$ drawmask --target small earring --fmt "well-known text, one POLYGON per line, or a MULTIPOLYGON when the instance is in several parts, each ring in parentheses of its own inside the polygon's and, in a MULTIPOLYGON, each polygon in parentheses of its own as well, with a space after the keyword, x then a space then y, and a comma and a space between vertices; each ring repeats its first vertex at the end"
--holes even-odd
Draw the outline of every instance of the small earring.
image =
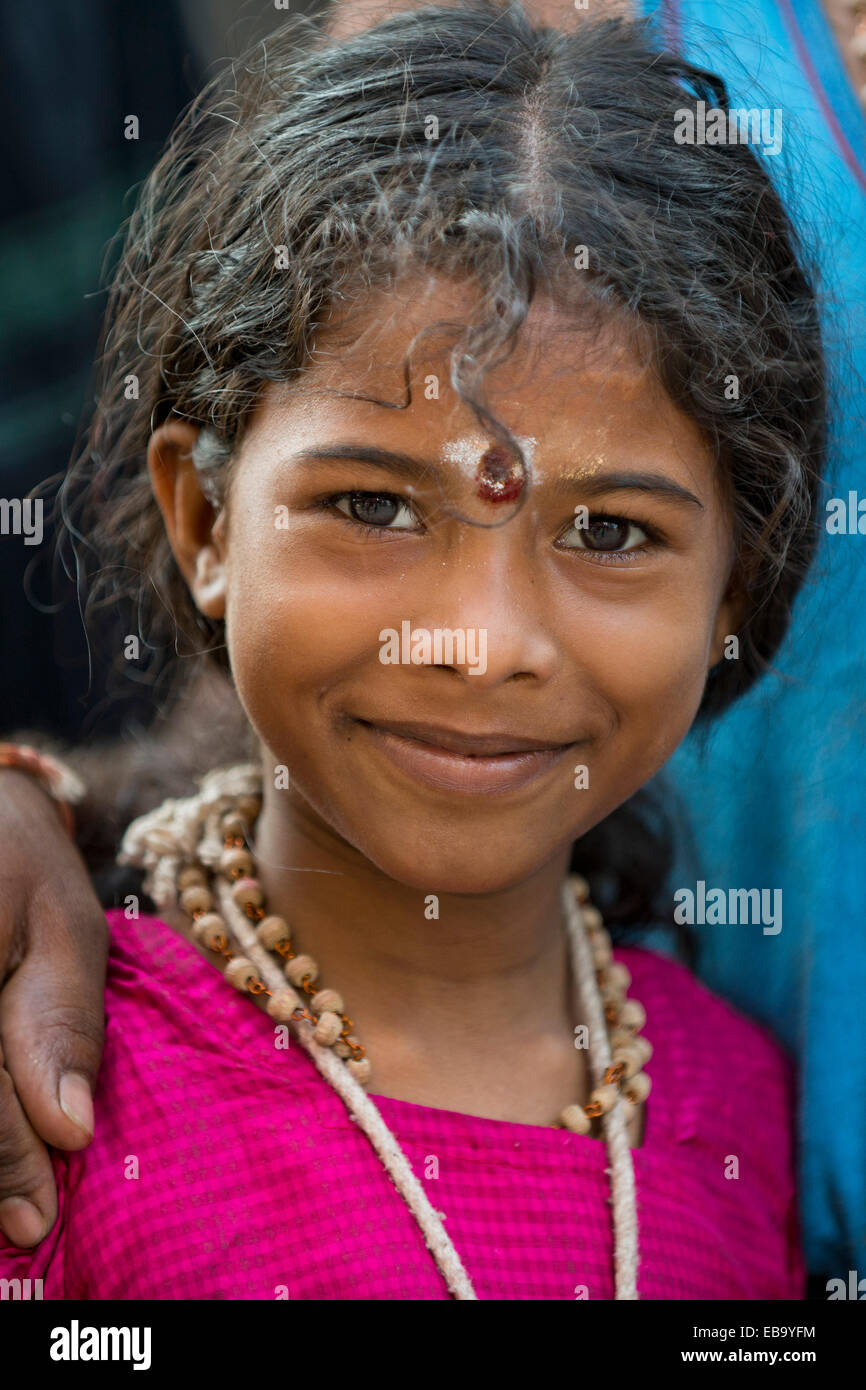
POLYGON ((199 551, 196 560, 196 580, 197 584, 209 585, 213 581, 214 573, 214 556, 212 548, 208 547, 199 551))

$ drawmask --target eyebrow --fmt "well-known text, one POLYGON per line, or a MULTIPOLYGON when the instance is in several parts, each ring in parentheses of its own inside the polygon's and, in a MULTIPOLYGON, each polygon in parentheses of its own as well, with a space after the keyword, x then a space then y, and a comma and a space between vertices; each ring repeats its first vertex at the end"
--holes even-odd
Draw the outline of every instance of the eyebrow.
MULTIPOLYGON (((629 490, 704 509, 703 503, 689 490, 665 475, 651 472, 609 472, 588 474, 585 479, 573 474, 554 483, 554 491, 558 494, 579 492, 586 497, 593 498, 608 492, 629 490)), ((435 464, 406 455, 367 445, 337 444, 304 449, 293 454, 287 462, 313 463, 324 461, 349 461, 372 467, 398 477, 418 480, 442 475, 435 464)))
POLYGON ((420 480, 426 477, 439 476, 439 471, 434 464, 416 459, 414 457, 367 445, 340 444, 307 448, 291 455, 287 462, 314 463, 324 461, 349 461, 366 465, 399 477, 420 480))
POLYGON ((658 496, 662 499, 695 506, 703 511, 704 505, 696 496, 683 486, 665 475, 651 472, 609 472, 589 474, 584 479, 577 475, 558 480, 555 489, 558 493, 580 491, 583 496, 595 497, 611 491, 629 490, 658 496))

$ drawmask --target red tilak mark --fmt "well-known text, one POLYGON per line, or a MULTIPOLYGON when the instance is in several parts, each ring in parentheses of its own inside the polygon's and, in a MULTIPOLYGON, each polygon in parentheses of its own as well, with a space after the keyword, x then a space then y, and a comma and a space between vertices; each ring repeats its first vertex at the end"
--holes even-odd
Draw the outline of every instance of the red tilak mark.
POLYGON ((520 495, 524 486, 523 470, 518 459, 501 446, 497 445, 490 448, 483 454, 476 477, 479 498, 492 502, 513 501, 520 495))

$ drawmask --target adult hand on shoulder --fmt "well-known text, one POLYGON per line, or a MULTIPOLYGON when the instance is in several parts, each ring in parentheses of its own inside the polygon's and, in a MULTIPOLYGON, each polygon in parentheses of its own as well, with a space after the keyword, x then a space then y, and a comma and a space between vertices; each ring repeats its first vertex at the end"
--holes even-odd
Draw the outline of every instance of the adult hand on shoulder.
POLYGON ((92 1094, 103 1049, 103 1002, 108 933, 104 912, 94 893, 83 861, 65 830, 56 808, 36 780, 21 771, 0 771, 0 1164, 0 1229, 14 1246, 33 1246, 47 1234, 57 1217, 56 1188, 46 1144, 71 1151, 86 1147, 93 1135, 92 1094))

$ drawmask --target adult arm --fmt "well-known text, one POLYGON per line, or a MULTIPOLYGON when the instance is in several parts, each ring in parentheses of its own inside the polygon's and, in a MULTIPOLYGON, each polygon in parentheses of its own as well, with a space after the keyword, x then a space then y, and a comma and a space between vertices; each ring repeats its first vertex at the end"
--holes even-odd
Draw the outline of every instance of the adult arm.
POLYGON ((93 1133, 92 1095, 102 1052, 104 983, 108 936, 104 912, 90 876, 105 883, 124 825, 168 796, 189 794, 197 777, 221 761, 230 762, 250 756, 252 751, 236 697, 224 677, 210 673, 199 678, 168 715, 157 720, 152 730, 109 744, 69 751, 44 736, 20 733, 12 737, 60 757, 78 772, 89 788, 86 800, 76 808, 76 844, 70 840, 56 807, 36 779, 19 770, 0 769, 0 1175, 0 1227, 12 1244, 30 1246, 45 1236, 56 1218, 56 1192, 46 1144, 69 1150, 85 1147, 93 1133))

